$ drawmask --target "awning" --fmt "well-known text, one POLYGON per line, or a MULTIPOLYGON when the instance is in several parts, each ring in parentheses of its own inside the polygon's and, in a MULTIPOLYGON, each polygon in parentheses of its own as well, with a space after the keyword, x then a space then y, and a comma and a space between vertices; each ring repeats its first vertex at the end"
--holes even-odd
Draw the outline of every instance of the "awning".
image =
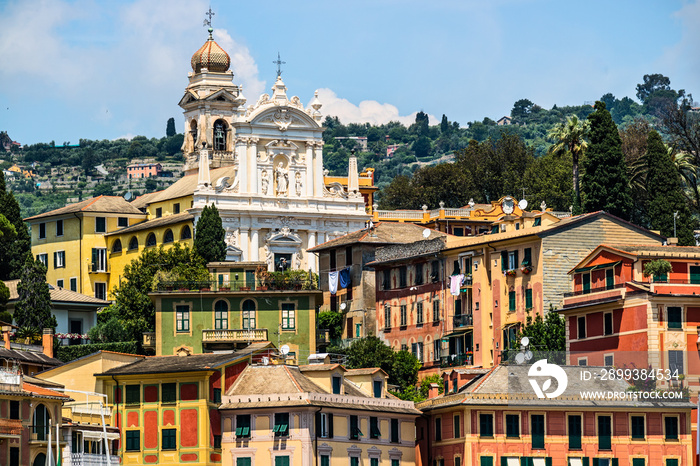
POLYGON ((443 335, 442 339, 448 339, 453 337, 457 337, 463 335, 467 333, 472 333, 474 329, 464 329, 462 330, 458 330, 448 334, 444 335, 443 335))
POLYGON ((573 271, 575 273, 579 273, 586 272, 599 269, 614 267, 621 263, 623 261, 618 261, 616 262, 611 263, 599 264, 594 266, 578 268, 573 271))
MULTIPOLYGON (((82 433, 84 439, 97 439, 101 440, 105 437, 102 431, 88 430, 77 430, 82 433)), ((119 432, 106 432, 106 436, 108 440, 116 440, 120 438, 119 432)))

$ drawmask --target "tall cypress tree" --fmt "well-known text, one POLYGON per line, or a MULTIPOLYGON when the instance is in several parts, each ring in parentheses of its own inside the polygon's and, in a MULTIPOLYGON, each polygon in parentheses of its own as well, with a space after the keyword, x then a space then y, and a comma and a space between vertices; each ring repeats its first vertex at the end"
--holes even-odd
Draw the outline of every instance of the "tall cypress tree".
POLYGON ((590 123, 590 143, 583 162, 584 176, 581 183, 581 190, 583 194, 583 212, 592 212, 602 210, 626 220, 630 220, 633 204, 629 189, 626 166, 618 130, 604 102, 598 101, 595 104, 595 111, 588 116, 590 123))
POLYGON ((212 203, 211 207, 205 206, 196 225, 194 244, 195 251, 208 262, 223 261, 226 257, 225 231, 216 206, 212 203))
POLYGON ((56 318, 52 315, 50 293, 48 284, 46 280, 46 267, 39 261, 34 259, 30 256, 25 256, 25 261, 21 271, 21 279, 17 286, 18 298, 14 313, 14 319, 17 325, 22 328, 29 328, 39 332, 44 328, 53 328, 57 326, 56 318))
POLYGON ((0 171, 0 214, 4 215, 11 224, 15 227, 16 233, 16 237, 12 238, 8 237, 0 238, 0 279, 3 280, 20 278, 21 270, 26 257, 31 251, 31 241, 28 228, 21 216, 20 207, 12 192, 7 191, 5 181, 4 174, 0 171))
POLYGON ((678 212, 676 220, 676 234, 680 245, 695 245, 693 229, 697 228, 697 222, 692 215, 683 194, 680 176, 658 132, 652 131, 648 135, 646 157, 648 167, 646 185, 648 197, 647 211, 651 228, 655 230, 660 230, 662 235, 669 237, 674 235, 674 213, 678 212))

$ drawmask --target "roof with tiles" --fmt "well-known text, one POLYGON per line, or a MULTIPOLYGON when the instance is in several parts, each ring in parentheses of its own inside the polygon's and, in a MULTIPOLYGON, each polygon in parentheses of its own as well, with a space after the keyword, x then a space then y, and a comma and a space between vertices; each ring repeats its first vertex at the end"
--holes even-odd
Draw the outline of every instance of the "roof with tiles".
POLYGON ((49 357, 42 352, 36 351, 24 351, 9 349, 4 348, 6 347, 0 347, 0 359, 13 360, 22 363, 43 366, 58 366, 64 364, 59 359, 49 357))
POLYGON ((427 239, 431 239, 450 236, 445 233, 433 230, 411 223, 377 222, 371 230, 367 229, 358 230, 326 242, 309 249, 310 252, 320 252, 328 249, 345 246, 358 243, 367 244, 385 245, 390 244, 402 244, 426 239, 422 233, 427 230, 430 234, 427 239))
POLYGON ((146 215, 120 196, 105 196, 103 195, 73 204, 41 214, 26 218, 25 221, 31 221, 68 214, 85 212, 100 213, 127 214, 146 215))
POLYGON ((149 205, 152 199, 161 194, 165 190, 162 190, 144 194, 131 201, 131 205, 139 209, 144 208, 149 205))
POLYGON ((194 215, 188 212, 183 212, 183 213, 161 217, 146 221, 108 233, 104 236, 112 236, 130 233, 170 225, 186 222, 192 223, 194 219, 194 215))
MULTIPOLYGON (((198 180, 198 174, 194 173, 183 177, 163 191, 159 191, 156 196, 148 199, 148 204, 174 199, 187 196, 193 195, 197 188, 198 180)), ((230 166, 214 169, 210 171, 210 180, 212 186, 217 186, 217 182, 224 177, 228 177, 233 180, 236 174, 236 167, 230 166)))
MULTIPOLYGON (((67 303, 93 305, 97 307, 103 307, 109 305, 108 301, 102 300, 97 298, 72 291, 64 288, 55 287, 49 283, 50 298, 52 303, 67 303)), ((4 282, 10 292, 10 302, 18 299, 19 297, 17 286, 20 280, 9 280, 4 282)))

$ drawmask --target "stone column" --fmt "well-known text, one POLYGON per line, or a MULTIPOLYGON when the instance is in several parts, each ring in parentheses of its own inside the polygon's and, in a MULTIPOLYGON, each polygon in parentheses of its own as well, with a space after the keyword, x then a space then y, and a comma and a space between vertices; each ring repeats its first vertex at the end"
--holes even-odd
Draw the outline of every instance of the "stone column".
POLYGON ((251 229, 250 246, 250 261, 259 261, 259 231, 256 227, 251 229))
POLYGON ((249 232, 249 228, 240 227, 240 242, 242 253, 241 261, 246 261, 250 260, 250 247, 249 232))
MULTIPOLYGON (((307 252, 307 268, 316 273, 317 273, 318 269, 318 258, 316 254, 307 252)), ((309 229, 308 233, 307 246, 307 250, 313 248, 316 244, 316 232, 309 229)))
POLYGON ((247 182, 248 188, 248 192, 258 194, 258 185, 257 162, 257 144, 259 140, 258 138, 252 138, 252 137, 248 139, 248 158, 249 166, 248 171, 246 176, 248 180, 247 182))
POLYGON ((314 144, 313 141, 306 141, 306 164, 307 168, 306 173, 305 188, 306 194, 309 198, 314 197, 314 156, 313 148, 314 144))
POLYGON ((236 156, 238 159, 238 169, 239 189, 239 193, 248 193, 248 179, 249 179, 247 175, 248 171, 247 159, 248 159, 246 151, 247 142, 247 138, 237 138, 235 148, 236 152, 236 156))
POLYGON ((315 145, 314 156, 315 160, 314 161, 314 195, 322 199, 323 195, 324 180, 323 169, 322 143, 316 143, 315 145))

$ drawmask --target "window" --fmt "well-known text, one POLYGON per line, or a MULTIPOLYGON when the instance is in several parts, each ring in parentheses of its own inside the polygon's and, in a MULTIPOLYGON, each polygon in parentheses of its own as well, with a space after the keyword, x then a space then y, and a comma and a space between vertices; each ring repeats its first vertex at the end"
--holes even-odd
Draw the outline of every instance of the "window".
POLYGON ((373 458, 370 458, 370 466, 379 466, 379 458, 375 457, 371 457, 373 458))
POLYGON ((353 264, 352 251, 352 247, 348 245, 345 249, 345 263, 346 267, 351 265, 353 264))
POLYGON ((190 313, 189 306, 185 305, 177 305, 176 308, 176 332, 189 332, 190 328, 190 313))
POLYGON ((228 329, 228 304, 225 300, 220 300, 215 303, 215 329, 228 329))
POLYGON ((140 404, 140 385, 126 385, 126 391, 125 404, 140 404))
POLYGON ((682 329, 682 307, 667 307, 668 319, 668 329, 682 329))
POLYGON ((632 466, 645 466, 645 459, 643 458, 633 458, 632 461, 632 466))
POLYGON ((577 338, 580 339, 585 339, 586 337, 586 317, 584 316, 579 316, 577 319, 577 331, 578 329, 577 338))
POLYGON ((383 387, 383 381, 379 380, 375 380, 374 382, 373 380, 373 394, 375 398, 380 398, 382 397, 383 387))
POLYGON ((179 203, 175 203, 173 206, 173 214, 179 214, 180 212, 180 205, 179 203))
POLYGON ((137 250, 139 246, 138 238, 135 236, 133 236, 130 240, 128 246, 128 250, 137 250))
POLYGON ((390 290, 391 288, 391 283, 390 279, 391 275, 391 271, 392 270, 388 269, 382 272, 383 282, 382 289, 385 290, 390 290))
POLYGON ((128 225, 128 218, 126 217, 118 217, 118 227, 127 227, 128 225))
POLYGON ((332 413, 327 413, 323 412, 316 414, 316 428, 319 436, 323 438, 333 438, 333 417, 332 413))
POLYGON ((532 309, 533 307, 532 290, 533 289, 529 288, 525 290, 525 296, 526 306, 525 304, 526 309, 532 309))
POLYGON ((421 342, 415 342, 417 343, 412 343, 411 347, 412 353, 417 359, 420 362, 424 361, 423 360, 423 343, 421 342))
POLYGON ((613 268, 609 268, 605 270, 606 278, 606 289, 610 290, 614 288, 615 283, 614 282, 614 270, 613 268))
POLYGON ((282 330, 291 330, 295 329, 295 305, 292 303, 282 303, 282 330))
POLYGON ((385 304, 384 311, 384 318, 385 324, 384 326, 386 330, 390 329, 391 327, 391 307, 387 304, 385 304))
POLYGON ((187 225, 186 225, 182 228, 181 232, 180 237, 181 240, 191 239, 192 236, 190 227, 187 225))
POLYGON ((435 340, 433 343, 434 346, 433 351, 433 360, 435 361, 439 361, 440 359, 440 340, 435 340))
POLYGON ((274 413, 274 424, 273 431, 276 437, 283 436, 287 436, 289 433, 289 413, 274 413))
POLYGON ((666 458, 666 462, 665 466, 679 466, 679 460, 677 459, 668 458, 667 460, 666 458))
MULTIPOLYGON (((215 121, 213 134, 214 138, 214 150, 219 151, 226 151, 226 143, 227 131, 228 131, 226 123, 223 120, 219 119, 215 121)), ((275 465, 278 466, 283 466, 281 465, 275 465)))
POLYGON ((531 266, 533 265, 532 260, 531 248, 525 248, 524 251, 524 258, 522 264, 524 266, 531 266))
POLYGON ((70 279, 70 287, 71 291, 77 292, 77 278, 75 277, 71 278, 70 279))
POLYGON ((57 220, 56 223, 56 236, 63 236, 63 220, 57 220))
POLYGON ((46 237, 46 224, 44 223, 40 223, 39 226, 39 239, 45 239, 46 237))
POLYGON ((107 252, 106 248, 92 248, 92 272, 107 272, 107 252))
POLYGON ((406 266, 402 266, 400 267, 399 268, 399 288, 405 288, 407 285, 407 268, 406 266))
POLYGON ((405 304, 401 304, 403 305, 400 305, 400 326, 402 326, 402 327, 407 325, 407 307, 405 304))
POLYGON ((244 415, 236 415, 236 430, 235 432, 236 438, 250 438, 251 434, 251 416, 248 414, 244 415))
POLYGON ((353 456, 354 457, 350 457, 350 466, 359 466, 359 457, 353 456))
POLYGON ((458 389, 458 379, 456 378, 455 377, 452 381, 453 385, 452 389, 453 393, 457 393, 458 389))
POLYGON ((127 430, 126 433, 126 440, 125 447, 126 451, 140 451, 140 431, 136 430, 127 430))
POLYGON ((644 440, 645 436, 645 416, 631 416, 631 435, 632 439, 644 440))
POLYGON ((442 439, 442 434, 441 430, 442 425, 441 418, 437 417, 439 418, 435 418, 435 441, 441 441, 442 439))
POLYGON ((156 246, 157 243, 156 238, 154 233, 149 233, 146 240, 146 247, 151 247, 156 246))
POLYGON ((611 367, 614 365, 614 355, 612 354, 607 354, 609 355, 604 355, 604 366, 611 367))
POLYGON ((544 415, 531 415, 531 424, 532 446, 533 449, 545 449, 545 419, 544 415))
POLYGON ((598 416, 598 446, 599 450, 611 450, 611 436, 612 432, 611 425, 611 416, 598 416))
POLYGON ((506 414, 506 437, 515 438, 520 437, 519 415, 515 414, 506 414))
POLYGON ((55 251, 54 254, 54 268, 65 268, 65 251, 55 251))
POLYGON ((161 399, 163 404, 170 403, 175 403, 177 399, 176 388, 176 383, 165 383, 161 385, 161 399))
POLYGON ((114 241, 112 247, 112 253, 120 253, 122 250, 122 244, 120 239, 118 239, 114 241))
POLYGON ((440 320, 440 301, 437 299, 433 301, 433 322, 439 322, 440 320))
POLYGON ((242 329, 256 329, 256 306, 254 301, 250 300, 246 300, 242 306, 242 329))
MULTIPOLYGON (((321 455, 321 465, 319 466, 330 466, 330 456, 328 455, 321 455)), ((249 464, 248 466, 250 466, 249 464)))
POLYGON ((453 418, 453 430, 454 438, 458 438, 461 437, 461 419, 459 415, 455 415, 453 418))
POLYGON ((479 414, 479 437, 493 437, 493 414, 479 414))
POLYGON ((582 436, 582 419, 581 415, 568 415, 568 434, 569 450, 580 450, 582 446, 581 438, 582 436))
POLYGON ((361 431, 360 432, 358 416, 354 415, 350 415, 350 439, 357 440, 359 440, 362 435, 363 435, 361 431))
POLYGON ((177 448, 176 435, 177 429, 162 429, 162 450, 174 450, 177 448))
POLYGON ((613 333, 613 314, 611 313, 605 313, 604 316, 604 335, 612 335, 613 333))
POLYGON ((516 295, 515 291, 509 291, 509 312, 515 312, 516 308, 516 295))
POLYGON ((332 379, 332 388, 333 394, 341 394, 342 377, 338 376, 333 376, 332 379))
POLYGON ((674 350, 668 351, 669 367, 672 376, 680 375, 684 374, 684 368, 683 351, 674 350))
POLYGON ((414 281, 415 285, 423 285, 424 281, 424 270, 423 263, 420 263, 415 265, 415 279, 414 281))
POLYGON ((590 274, 588 273, 583 273, 582 276, 582 283, 583 293, 585 294, 590 292, 591 286, 590 274))
POLYGON ((399 428, 399 420, 397 419, 391 419, 390 424, 390 442, 393 443, 399 443, 400 441, 399 428))
POLYGON ((512 269, 510 270, 516 269, 519 267, 518 258, 518 251, 516 250, 517 251, 512 251, 508 252, 508 269, 512 269))
POLYGON ((289 456, 276 456, 275 459, 275 466, 289 466, 289 456))
POLYGON ((10 419, 20 419, 20 401, 18 400, 10 400, 10 419))
POLYGON ((672 416, 668 416, 664 418, 664 424, 665 430, 664 434, 666 440, 678 440, 678 417, 672 416))
POLYGON ((48 254, 46 253, 41 253, 43 254, 39 254, 36 256, 38 261, 40 261, 44 266, 48 268, 48 254))
POLYGON ((162 216, 162 207, 158 207, 157 209, 156 207, 156 218, 161 218, 162 216))
POLYGON ((435 260, 431 262, 431 269, 430 278, 433 283, 437 282, 439 279, 439 261, 435 260))
POLYGON ((163 241, 163 243, 170 243, 174 242, 174 237, 173 233, 171 229, 167 229, 164 234, 163 241))
POLYGON ((60 288, 64 288, 64 280, 62 279, 58 279, 57 282, 57 287, 60 288))
POLYGON ((462 300, 460 299, 455 299, 454 304, 454 311, 455 317, 457 316, 461 316, 462 314, 462 300))
POLYGON ((97 282, 94 284, 95 290, 95 298, 102 300, 106 300, 107 296, 107 284, 105 283, 97 282))
POLYGON ((106 232, 106 218, 104 217, 95 217, 95 232, 98 233, 102 233, 106 232))
POLYGON ((379 426, 379 422, 377 417, 370 417, 370 438, 373 439, 379 439, 381 436, 381 434, 379 426))

